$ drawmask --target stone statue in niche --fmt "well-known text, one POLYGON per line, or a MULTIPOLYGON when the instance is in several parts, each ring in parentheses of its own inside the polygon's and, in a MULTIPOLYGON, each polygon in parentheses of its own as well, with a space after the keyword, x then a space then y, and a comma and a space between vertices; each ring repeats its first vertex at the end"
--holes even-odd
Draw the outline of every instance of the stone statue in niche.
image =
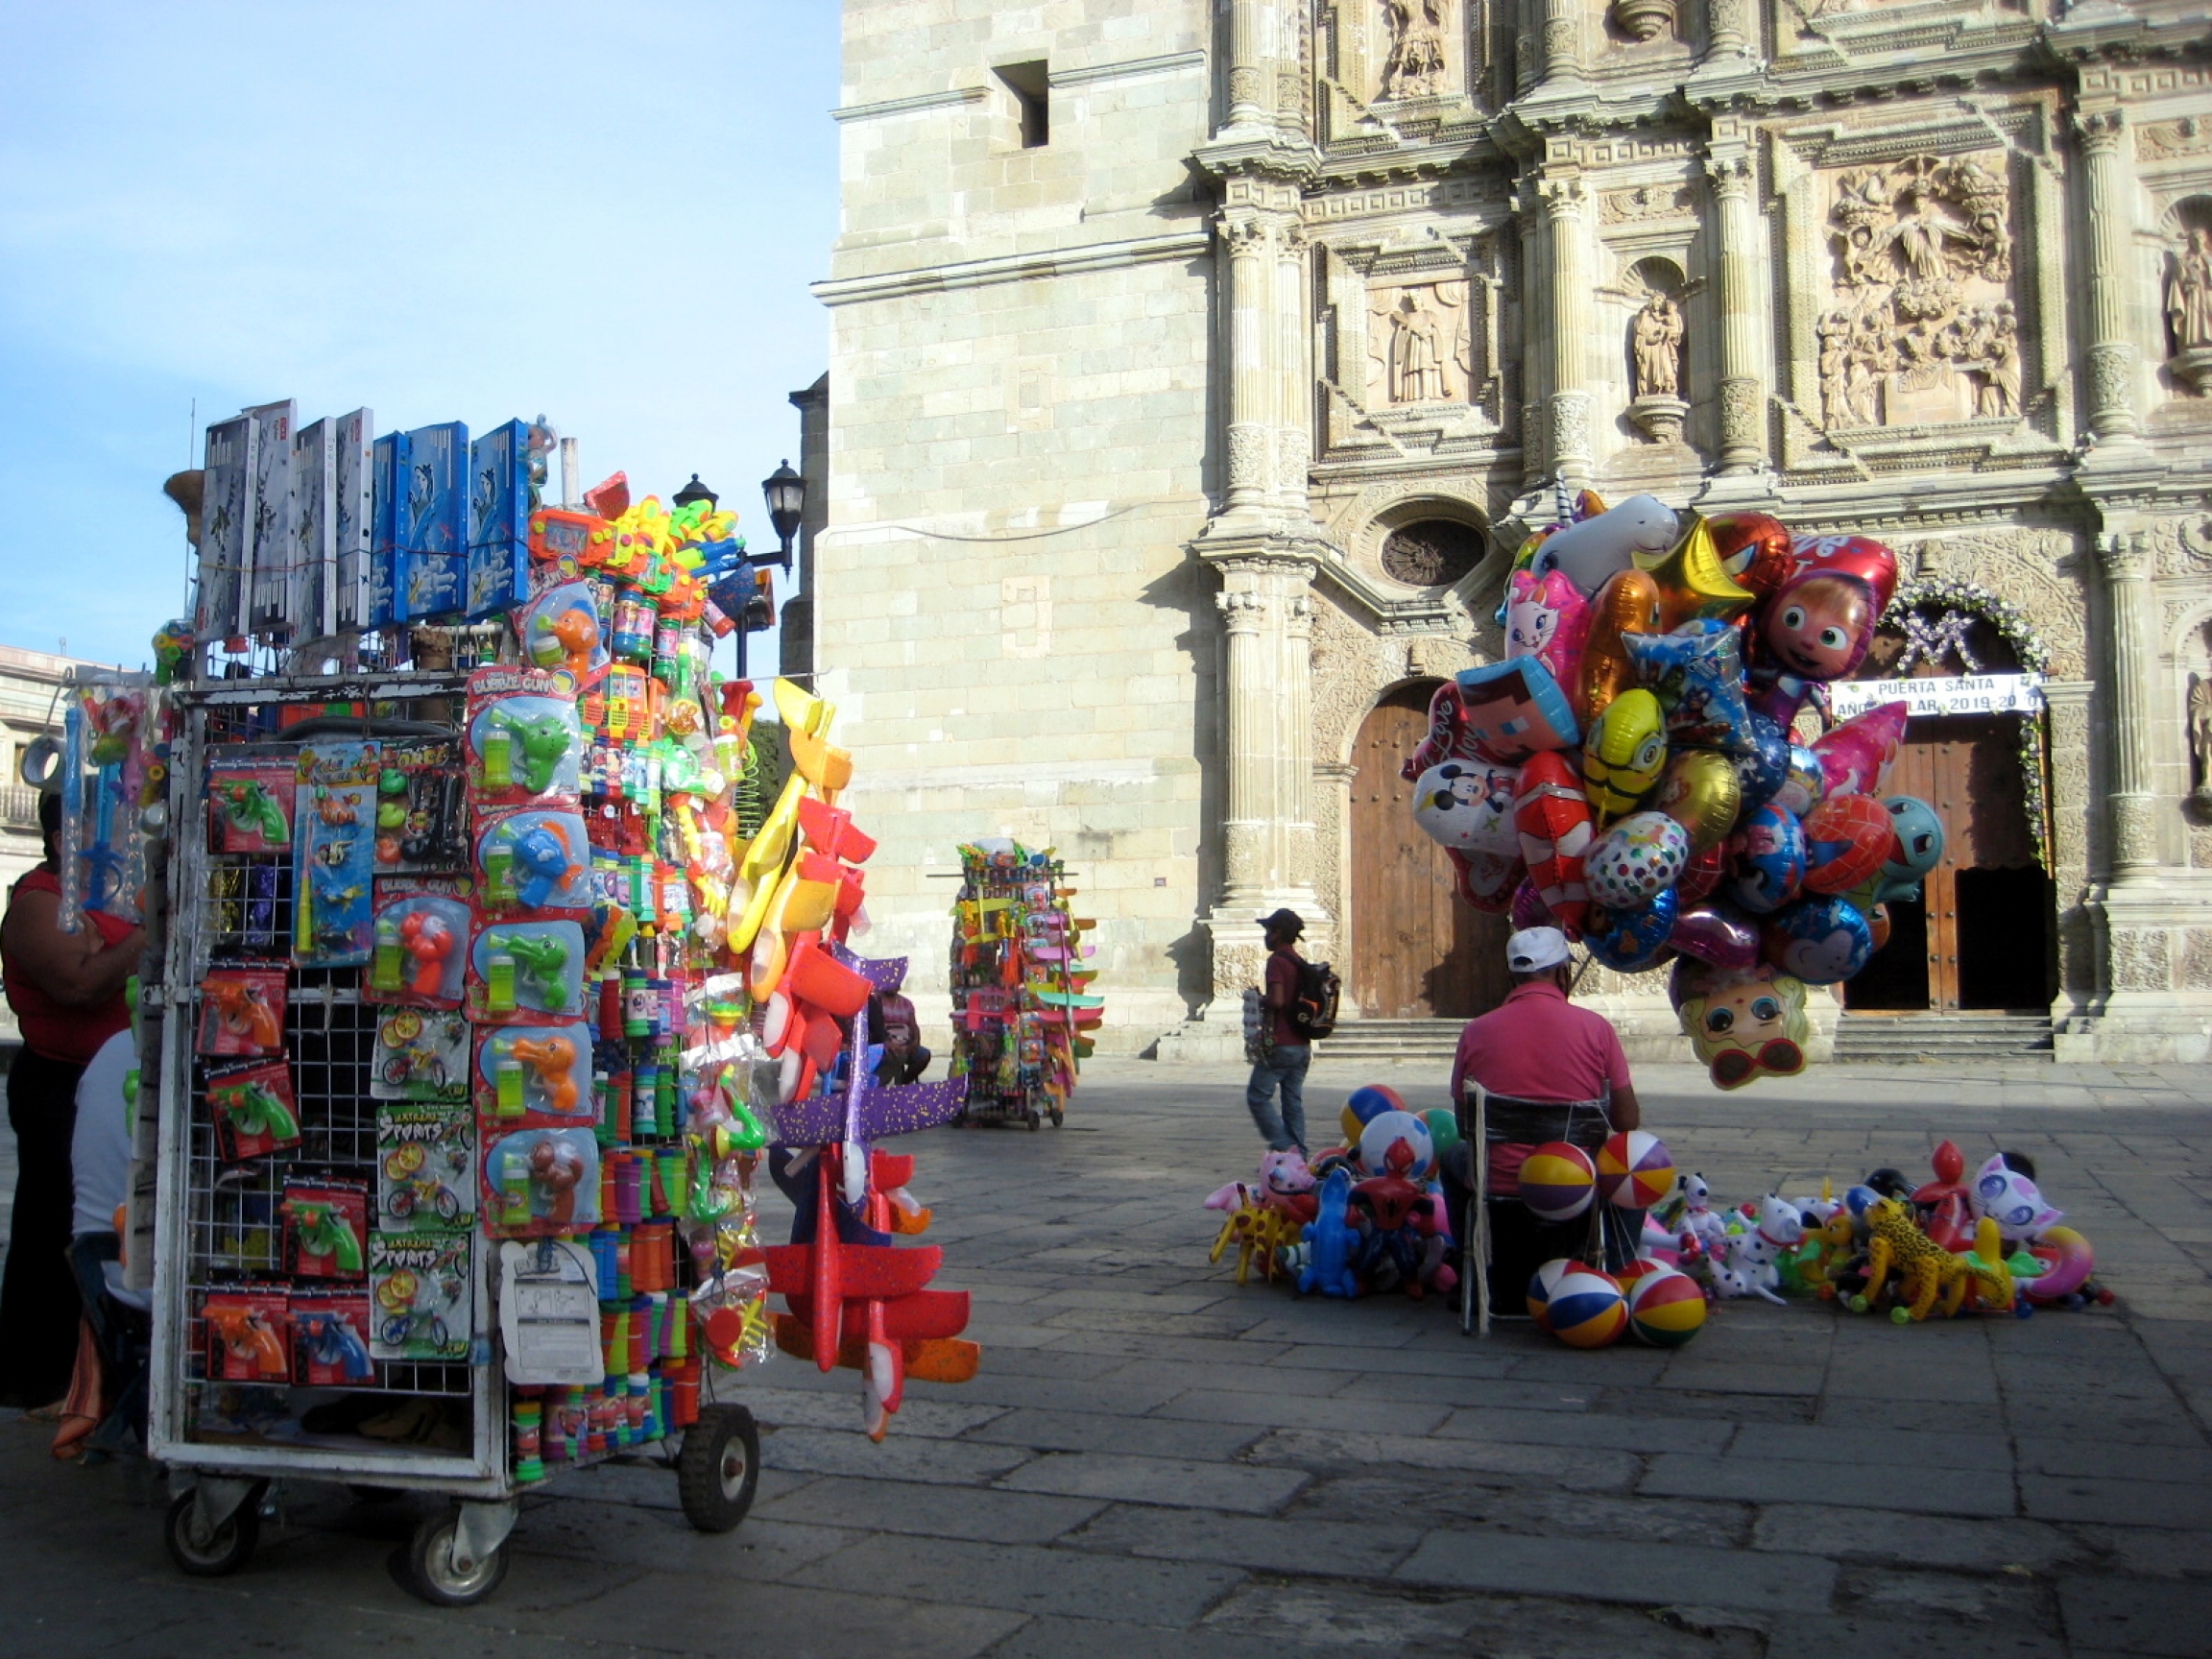
POLYGON ((1677 0, 1612 0, 1608 14, 1613 25, 1631 40, 1641 44, 1674 31, 1678 12, 1677 0))
POLYGON ((1445 30, 1447 0, 1382 0, 1391 37, 1391 46, 1382 70, 1379 95, 1382 100, 1440 95, 1447 90, 1445 30))
POLYGON ((1631 326, 1635 397, 1678 397, 1684 328, 1680 308, 1671 297, 1664 293, 1654 293, 1637 314, 1631 326))
POLYGON ((2212 228, 2198 225, 2187 228, 2183 249, 2172 255, 2163 292, 2163 309, 2173 336, 2172 367, 2178 377, 2200 393, 2212 389, 2212 228))
POLYGON ((1816 323, 1822 423, 1826 429, 2018 416, 2021 406, 2021 365, 2016 310, 2008 294, 2012 263, 2007 185, 1998 173, 1972 156, 1948 159, 1917 156, 1890 165, 1846 171, 1836 180, 1831 215, 1837 305, 1816 323))
POLYGON ((2187 729, 2189 748, 2196 775, 2195 798, 2200 805, 2212 805, 2212 677, 2192 672, 2190 679, 2187 706, 2187 729))
POLYGON ((1654 290, 1647 297, 1631 321, 1629 335, 1632 399, 1626 415, 1653 444, 1670 444, 1678 440, 1689 407, 1680 396, 1685 326, 1679 301, 1666 290, 1654 290))
POLYGON ((1457 401, 1465 397, 1470 372, 1466 305, 1469 286, 1463 279, 1408 285, 1376 292, 1371 301, 1370 347, 1372 369, 1370 395, 1389 404, 1419 404, 1457 401))

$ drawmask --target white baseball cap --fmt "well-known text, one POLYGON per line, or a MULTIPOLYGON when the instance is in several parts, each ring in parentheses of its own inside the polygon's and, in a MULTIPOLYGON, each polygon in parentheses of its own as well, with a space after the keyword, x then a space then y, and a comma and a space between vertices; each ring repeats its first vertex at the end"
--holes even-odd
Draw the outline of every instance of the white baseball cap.
POLYGON ((1508 938, 1506 949, 1508 967, 1513 973, 1535 973, 1569 961, 1569 947, 1564 933, 1556 927, 1539 926, 1515 932, 1508 938))

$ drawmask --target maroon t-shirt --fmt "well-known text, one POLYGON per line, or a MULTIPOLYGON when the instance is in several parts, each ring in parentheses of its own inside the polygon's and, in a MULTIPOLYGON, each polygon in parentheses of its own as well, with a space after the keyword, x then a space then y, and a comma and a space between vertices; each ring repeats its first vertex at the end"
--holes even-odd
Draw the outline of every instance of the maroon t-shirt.
POLYGON ((1265 990, 1270 1008, 1272 1044, 1276 1046, 1310 1046, 1310 1038, 1292 1021, 1290 1007, 1295 998, 1298 968, 1301 959, 1293 948, 1283 948, 1270 953, 1267 961, 1265 990))

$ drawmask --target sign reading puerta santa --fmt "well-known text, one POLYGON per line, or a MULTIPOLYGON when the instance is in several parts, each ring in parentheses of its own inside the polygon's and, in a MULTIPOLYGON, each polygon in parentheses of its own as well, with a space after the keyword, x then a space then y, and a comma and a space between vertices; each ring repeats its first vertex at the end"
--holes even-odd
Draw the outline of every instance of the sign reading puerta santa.
POLYGON ((2032 672, 1839 682, 1831 686, 1833 716, 1840 722, 1883 704, 1905 701, 1912 717, 2038 712, 2043 706, 2040 676, 2032 672))

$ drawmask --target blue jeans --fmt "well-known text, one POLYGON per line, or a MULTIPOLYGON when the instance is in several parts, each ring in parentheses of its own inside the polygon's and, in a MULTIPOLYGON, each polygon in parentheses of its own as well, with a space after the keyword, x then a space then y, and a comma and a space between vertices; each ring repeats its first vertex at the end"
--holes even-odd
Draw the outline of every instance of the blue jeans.
POLYGON ((1246 1090, 1246 1103, 1258 1128, 1272 1151, 1295 1147, 1306 1150, 1306 1130, 1303 1107, 1303 1088, 1312 1053, 1310 1045, 1278 1045, 1266 1060, 1254 1066, 1246 1090), (1282 1094, 1282 1109, 1278 1113, 1273 1096, 1279 1084, 1282 1094))

